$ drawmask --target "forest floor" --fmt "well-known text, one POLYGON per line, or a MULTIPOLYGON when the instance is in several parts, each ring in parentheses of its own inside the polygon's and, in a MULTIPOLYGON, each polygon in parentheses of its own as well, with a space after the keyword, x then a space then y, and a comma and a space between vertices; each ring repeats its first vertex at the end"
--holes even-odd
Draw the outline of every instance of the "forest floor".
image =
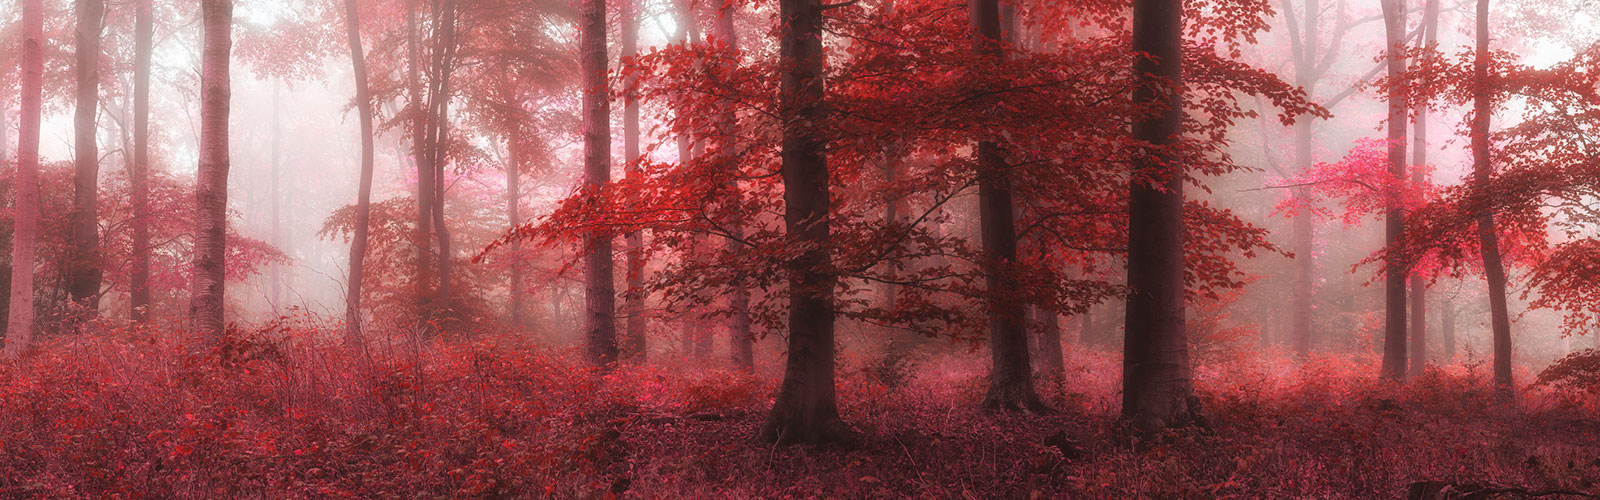
POLYGON ((957 349, 887 366, 844 354, 838 387, 842 414, 864 437, 859 445, 774 447, 751 441, 769 408, 774 379, 664 359, 602 375, 580 368, 564 353, 506 337, 400 342, 359 354, 310 345, 282 331, 233 338, 220 349, 202 349, 175 336, 118 332, 50 341, 23 363, 0 367, 0 497, 11 498, 817 498, 1403 498, 1414 483, 1600 494, 1600 406, 1591 398, 1524 389, 1513 404, 1497 402, 1478 366, 1450 366, 1405 385, 1377 382, 1367 356, 1327 356, 1297 366, 1273 355, 1243 357, 1197 371, 1197 386, 1210 429, 1176 433, 1145 444, 1134 441, 1117 426, 1119 360, 1111 353, 1069 349, 1066 383, 1045 391, 1057 413, 1041 415, 990 414, 976 408, 984 389, 982 356, 957 349))

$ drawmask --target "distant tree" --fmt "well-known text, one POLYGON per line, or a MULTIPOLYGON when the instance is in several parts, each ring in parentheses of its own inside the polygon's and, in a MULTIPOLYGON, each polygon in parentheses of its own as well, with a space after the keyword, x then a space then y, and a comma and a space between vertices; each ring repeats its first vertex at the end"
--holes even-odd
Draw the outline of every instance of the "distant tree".
POLYGON ((43 0, 21 0, 22 16, 20 109, 15 190, 16 195, 7 324, 4 351, 7 358, 16 359, 29 352, 36 327, 34 319, 34 258, 38 230, 39 204, 38 174, 39 168, 39 148, 43 78, 44 13, 43 0))
POLYGON ((133 159, 129 169, 131 189, 131 203, 133 208, 131 270, 129 297, 130 317, 137 322, 148 322, 151 304, 150 275, 151 252, 149 198, 149 107, 151 60, 153 49, 153 29, 152 0, 136 0, 135 33, 133 159))
MULTIPOLYGON (((642 231, 636 230, 625 234, 625 268, 627 289, 624 294, 624 309, 627 315, 625 333, 622 338, 620 348, 623 358, 640 364, 646 360, 648 347, 646 336, 648 318, 645 303, 647 292, 644 287, 644 240, 642 231)), ((624 113, 623 118, 624 158, 626 164, 625 177, 636 178, 640 175, 640 139, 639 122, 640 116, 638 91, 634 87, 637 79, 631 75, 623 84, 624 113)), ((629 64, 638 56, 638 42, 642 0, 622 0, 621 11, 621 55, 624 65, 629 64)), ((514 221, 512 227, 521 225, 514 221)))
POLYGON ((204 33, 201 75, 201 129, 199 163, 196 178, 196 216, 193 289, 189 314, 194 330, 212 341, 218 340, 224 332, 224 314, 227 223, 227 181, 229 166, 228 124, 229 120, 230 82, 229 69, 232 40, 232 0, 202 0, 202 22, 204 33))
POLYGON ((75 305, 82 308, 85 315, 92 316, 97 312, 101 282, 98 224, 98 197, 99 153, 96 138, 99 109, 100 65, 100 40, 103 29, 105 8, 103 0, 78 0, 76 9, 77 25, 75 32, 76 45, 75 52, 76 89, 74 143, 76 173, 74 186, 73 229, 72 235, 75 251, 69 264, 70 270, 68 288, 75 305))

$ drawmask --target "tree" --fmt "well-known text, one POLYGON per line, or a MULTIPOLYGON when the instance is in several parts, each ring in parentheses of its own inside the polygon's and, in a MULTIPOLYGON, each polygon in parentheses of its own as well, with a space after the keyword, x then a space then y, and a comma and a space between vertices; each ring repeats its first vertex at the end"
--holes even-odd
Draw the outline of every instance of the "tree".
POLYGON ((151 251, 149 197, 149 111, 151 56, 153 49, 153 29, 152 0, 137 0, 135 29, 134 124, 133 138, 134 156, 130 169, 131 201, 133 206, 131 272, 129 296, 130 317, 140 323, 148 321, 151 304, 150 275, 151 251))
POLYGON ((355 105, 358 116, 361 138, 361 164, 356 219, 349 257, 349 277, 347 281, 345 341, 349 343, 359 343, 362 337, 361 288, 366 251, 368 244, 367 238, 370 221, 370 201, 374 166, 373 162, 374 144, 370 92, 368 86, 365 57, 360 35, 360 18, 358 0, 345 0, 345 13, 346 29, 355 84, 355 105))
MULTIPOLYGON (((754 339, 751 325, 750 304, 751 300, 749 287, 737 283, 728 295, 729 315, 727 325, 733 364, 737 368, 748 371, 754 369, 754 339)), ((735 24, 736 4, 734 0, 725 0, 718 11, 713 35, 716 41, 732 54, 732 59, 723 62, 722 72, 732 74, 738 65, 739 39, 735 24)), ((738 122, 734 102, 724 99, 719 103, 722 108, 719 159, 727 168, 737 170, 738 155, 736 144, 738 122)), ((729 234, 724 242, 731 249, 741 246, 745 237, 744 221, 734 220, 726 224, 729 234)), ((728 185, 725 201, 738 205, 743 199, 736 175, 728 185)))
MULTIPOLYGON (((1023 303, 1017 300, 1019 289, 1016 279, 1017 243, 1010 177, 1004 152, 998 142, 990 138, 977 143, 979 210, 987 293, 988 330, 992 362, 988 388, 982 407, 1002 410, 1041 411, 1047 410, 1034 390, 1023 303)), ((980 56, 996 60, 1004 60, 999 0, 971 0, 968 5, 973 48, 980 56)))
MULTIPOLYGON (((1411 312, 1408 376, 1415 378, 1423 375, 1427 362, 1427 278, 1420 273, 1413 271, 1410 281, 1410 306, 1411 312)), ((1423 166, 1427 165, 1428 138, 1427 133, 1429 105, 1425 96, 1417 95, 1414 116, 1414 138, 1411 181, 1414 185, 1428 184, 1427 171, 1423 166)), ((1419 45, 1427 49, 1436 42, 1439 9, 1438 0, 1425 0, 1422 29, 1423 35, 1419 45)), ((1425 66, 1429 65, 1427 61, 1420 61, 1425 66)))
MULTIPOLYGON (((584 189, 597 192, 610 182, 610 107, 607 93, 606 0, 583 0, 580 10, 580 60, 583 90, 584 189)), ((615 319, 614 263, 610 236, 597 230, 585 244, 585 328, 586 352, 589 363, 605 368, 615 362, 618 356, 615 319)))
POLYGON ((1151 433, 1192 424, 1199 414, 1194 401, 1185 327, 1184 226, 1183 163, 1175 148, 1184 129, 1182 37, 1183 8, 1180 0, 1134 0, 1132 41, 1135 54, 1135 104, 1148 105, 1151 111, 1134 120, 1133 139, 1149 145, 1148 152, 1136 158, 1128 205, 1127 297, 1122 416, 1138 432, 1151 433))
MULTIPOLYGON (((624 307, 627 312, 626 328, 620 348, 624 358, 637 363, 643 363, 647 357, 647 341, 646 337, 647 319, 645 304, 647 293, 644 289, 644 245, 642 231, 635 230, 625 235, 625 268, 627 289, 624 295, 624 307)), ((638 92, 633 88, 637 80, 630 76, 624 83, 624 113, 623 117, 624 157, 627 164, 625 175, 629 178, 635 178, 640 175, 639 120, 640 116, 638 92)), ((641 0, 622 0, 621 41, 621 55, 625 66, 638 56, 638 43, 641 0)), ((513 221, 513 227, 519 225, 513 221)))
POLYGON ((6 358, 17 359, 28 352, 35 331, 34 316, 34 257, 37 238, 38 198, 39 145, 43 79, 44 10, 42 0, 23 0, 21 22, 23 33, 21 48, 20 111, 17 158, 16 202, 7 324, 4 351, 6 358))
MULTIPOLYGON (((1403 379, 1406 374, 1406 336, 1407 274, 1401 258, 1396 252, 1386 252, 1385 267, 1385 308, 1384 351, 1381 373, 1384 378, 1403 379)), ((1406 127, 1409 109, 1403 90, 1391 92, 1389 100, 1388 127, 1388 153, 1389 175, 1397 180, 1405 179, 1406 163, 1406 127)), ((1386 54, 1388 74, 1391 81, 1399 81, 1407 66, 1404 54, 1404 34, 1407 18, 1403 0, 1383 0, 1382 4, 1386 30, 1386 54)), ((1387 207, 1385 237, 1386 247, 1393 248, 1402 240, 1404 231, 1404 213, 1397 200, 1391 200, 1387 207)))
POLYGON ((75 251, 69 266, 73 271, 69 278, 69 290, 75 304, 84 308, 86 316, 93 316, 97 310, 101 281, 98 226, 98 197, 99 153, 96 140, 99 90, 100 43, 105 8, 103 0, 77 0, 77 16, 75 64, 77 79, 74 140, 75 165, 76 169, 72 235, 75 251))
MULTIPOLYGON (((1485 276, 1489 290, 1493 357, 1493 380, 1497 390, 1508 396, 1512 394, 1511 356, 1512 352, 1510 325, 1506 293, 1506 277, 1502 261, 1494 214, 1484 209, 1476 220, 1485 276)), ((1493 171, 1490 154, 1490 123, 1492 115, 1489 42, 1488 21, 1489 0, 1478 0, 1476 11, 1476 49, 1473 67, 1473 111, 1470 131, 1474 181, 1480 185, 1489 184, 1493 171)))
POLYGON ((837 277, 833 274, 830 244, 830 174, 826 155, 827 145, 822 139, 827 116, 823 107, 825 55, 822 47, 823 9, 820 0, 779 0, 780 57, 784 64, 780 79, 779 112, 782 119, 781 175, 783 188, 785 237, 794 250, 785 264, 789 290, 788 324, 789 332, 784 376, 772 409, 758 436, 762 441, 784 444, 853 441, 856 434, 840 418, 836 404, 834 326, 835 317, 834 298, 837 277))
POLYGON ((204 34, 201 75, 201 129, 199 162, 196 178, 196 217, 193 289, 189 314, 194 329, 214 342, 224 334, 224 302, 227 212, 227 180, 229 165, 228 133, 230 89, 229 67, 231 48, 232 0, 203 0, 201 5, 204 34))

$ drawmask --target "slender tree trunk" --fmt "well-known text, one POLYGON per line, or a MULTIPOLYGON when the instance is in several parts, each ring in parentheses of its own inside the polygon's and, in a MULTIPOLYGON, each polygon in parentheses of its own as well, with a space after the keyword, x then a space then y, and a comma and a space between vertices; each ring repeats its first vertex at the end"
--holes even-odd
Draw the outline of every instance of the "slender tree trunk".
MULTIPOLYGON (((524 132, 519 118, 516 128, 517 133, 507 139, 510 158, 506 171, 506 209, 510 227, 515 228, 522 226, 520 207, 521 190, 520 185, 520 172, 526 160, 523 150, 524 132)), ((510 320, 513 326, 521 328, 525 322, 523 311, 525 307, 523 287, 524 277, 520 255, 521 241, 511 241, 511 260, 508 290, 510 301, 510 320)), ((517 100, 520 112, 521 102, 517 100)), ((510 95, 516 95, 514 89, 510 95)))
POLYGON ((419 40, 420 35, 416 4, 417 0, 407 0, 408 38, 407 36, 408 68, 407 81, 411 112, 412 155, 414 159, 418 181, 416 202, 418 211, 416 230, 413 241, 417 254, 416 297, 419 304, 424 303, 429 295, 429 284, 433 277, 431 247, 434 198, 435 191, 434 180, 435 170, 427 147, 428 124, 431 107, 425 108, 425 98, 421 84, 421 68, 422 64, 419 40))
MULTIPOLYGON (((1027 330, 1024 320, 1025 305, 1016 300, 1020 290, 1016 280, 1017 242, 1010 178, 1004 152, 996 141, 980 141, 977 146, 980 229, 985 263, 989 324, 989 335, 992 364, 987 392, 982 405, 986 408, 998 410, 1046 411, 1033 386, 1027 330)), ((999 0, 969 0, 969 17, 974 49, 984 56, 997 59, 1004 58, 999 0)))
POLYGON ((16 193, 10 283, 4 353, 8 359, 17 359, 28 352, 35 332, 34 297, 35 246, 37 241, 39 146, 43 74, 43 45, 46 40, 43 33, 43 0, 21 0, 21 25, 23 34, 21 52, 20 111, 15 189, 16 193))
MULTIPOLYGON (((748 371, 754 370, 754 338, 751 330, 750 301, 750 291, 745 286, 736 284, 729 292, 729 316, 727 324, 732 362, 736 368, 748 371)), ((724 101, 720 103, 722 143, 720 153, 723 164, 736 169, 738 164, 736 148, 737 119, 733 102, 724 101)), ((732 0, 724 0, 718 11, 713 37, 736 53, 739 49, 739 39, 735 24, 736 3, 732 0)), ((726 223, 731 236, 725 244, 731 249, 736 248, 744 237, 744 222, 735 220, 726 223)), ((735 179, 727 188, 728 199, 735 203, 741 201, 743 195, 735 179)), ((723 70, 730 73, 737 69, 734 62, 723 70)))
POLYGON ((834 297, 836 282, 830 251, 830 177, 825 154, 827 145, 819 129, 826 127, 827 112, 823 109, 825 56, 822 44, 822 7, 819 0, 780 0, 780 59, 785 62, 781 75, 780 108, 783 129, 781 178, 784 186, 785 225, 789 248, 799 251, 786 265, 790 289, 788 322, 789 334, 784 377, 770 415, 759 434, 759 440, 784 444, 856 440, 855 432, 840 419, 836 403, 834 327, 835 318, 834 297))
MULTIPOLYGON (((1485 210, 1478 216, 1478 228, 1480 247, 1489 294, 1493 351, 1493 378, 1497 391, 1509 397, 1514 389, 1511 370, 1512 344, 1506 290, 1506 277, 1498 244, 1498 234, 1492 212, 1485 210)), ((1488 30, 1489 0, 1478 0, 1476 26, 1476 55, 1474 63, 1474 108, 1471 125, 1471 145, 1474 163, 1474 182, 1479 186, 1486 186, 1491 179, 1492 169, 1490 154, 1490 127, 1492 114, 1491 85, 1488 72, 1490 36, 1488 30)))
MULTIPOLYGON (((1408 375, 1413 378, 1422 376, 1428 360, 1427 351, 1427 278, 1415 270, 1410 278, 1410 304, 1411 312, 1408 375)), ((1415 185, 1422 185, 1428 181, 1426 172, 1428 141, 1427 133, 1429 106, 1424 100, 1416 106, 1414 120, 1411 182, 1415 185)), ((1421 29, 1423 30, 1421 47, 1429 47, 1435 42, 1438 19, 1438 0, 1426 0, 1421 29)))
POLYGON ((201 132, 199 162, 197 173, 194 274, 190 314, 194 329, 215 343, 224 333, 225 250, 227 219, 227 179, 229 164, 228 125, 231 94, 229 68, 231 46, 232 0, 202 0, 204 35, 201 81, 201 132))
POLYGON ((455 0, 445 0, 442 15, 438 17, 435 30, 438 35, 435 55, 434 90, 429 99, 433 110, 427 143, 427 149, 433 169, 434 191, 432 213, 434 233, 438 250, 438 287, 435 302, 440 307, 449 308, 451 303, 452 250, 451 237, 444 215, 445 196, 447 185, 444 173, 448 158, 449 107, 451 92, 450 83, 456 49, 457 7, 455 0))
POLYGON ((357 0, 345 0, 346 31, 356 89, 355 98, 361 136, 361 162, 356 217, 349 258, 349 273, 346 300, 346 322, 345 341, 347 345, 359 345, 363 340, 361 307, 362 285, 370 219, 370 201, 372 188, 374 143, 370 92, 368 86, 364 53, 360 36, 360 14, 357 0))
MULTIPOLYGON (((580 54, 583 76, 583 88, 585 184, 588 190, 597 191, 610 182, 610 149, 609 102, 607 96, 606 0, 582 0, 580 12, 581 36, 580 54)), ((615 294, 613 278, 614 265, 611 238, 599 233, 587 237, 585 262, 586 300, 586 327, 587 354, 590 364, 604 367, 613 365, 618 355, 615 321, 615 294)))
POLYGON ((1093 315, 1094 308, 1092 306, 1079 315, 1080 325, 1080 329, 1078 343, 1083 346, 1088 346, 1092 347, 1101 345, 1101 340, 1097 331, 1093 315))
POLYGON ((1455 325, 1457 312, 1455 306, 1448 301, 1444 301, 1440 303, 1443 308, 1440 314, 1441 337, 1444 353, 1444 361, 1447 363, 1453 363, 1457 351, 1455 325))
POLYGON ((1064 368, 1064 359, 1062 349, 1062 329, 1060 323, 1060 316, 1055 312, 1042 307, 1037 309, 1041 331, 1038 337, 1040 348, 1040 363, 1047 378, 1058 387, 1063 383, 1065 378, 1064 368))
MULTIPOLYGON (((281 120, 281 80, 273 79, 270 151, 270 186, 269 190, 271 226, 270 231, 271 244, 279 248, 286 248, 282 230, 281 206, 282 202, 281 187, 283 182, 281 156, 282 127, 281 120)), ((283 266, 277 263, 272 263, 269 272, 271 306, 274 316, 280 316, 282 312, 283 266)))
MULTIPOLYGON (((625 330, 621 351, 626 360, 636 363, 643 363, 647 358, 647 312, 645 308, 646 293, 643 281, 644 274, 643 235, 641 231, 632 231, 625 236, 625 268, 627 287, 624 297, 624 307, 627 312, 625 330)), ((640 159, 640 112, 637 92, 633 88, 636 80, 630 75, 625 85, 623 122, 624 136, 624 153, 627 164, 625 175, 632 180, 642 175, 637 163, 640 159)), ((624 0, 621 30, 621 48, 623 60, 631 60, 638 55, 638 43, 641 0, 624 0)))
MULTIPOLYGON (((1384 354, 1381 370, 1382 376, 1389 379, 1402 379, 1406 377, 1407 343, 1407 273, 1399 255, 1386 250, 1385 263, 1385 323, 1384 354)), ((1389 98, 1388 131, 1388 151, 1389 173, 1398 181, 1404 181, 1406 176, 1406 128, 1409 110, 1402 90, 1389 98)), ((1401 51, 1404 47, 1406 17, 1405 0, 1382 0, 1383 15, 1385 19, 1389 77, 1398 80, 1406 71, 1407 63, 1401 51)), ((1385 244, 1387 249, 1393 249, 1403 237, 1403 209, 1395 199, 1388 199, 1386 203, 1386 227, 1385 244)))
MULTIPOLYGON (((1294 275, 1291 286, 1290 309, 1290 341, 1297 356, 1303 358, 1309 354, 1315 339, 1313 309, 1314 283, 1316 279, 1315 246, 1315 223, 1309 210, 1300 210, 1292 220, 1291 251, 1295 254, 1294 275)), ((1293 60, 1297 85, 1309 93, 1313 91, 1321 75, 1318 66, 1322 56, 1321 35, 1321 8, 1319 0, 1304 0, 1302 7, 1304 20, 1300 48, 1293 60)), ((1302 117, 1294 124, 1295 173, 1307 173, 1315 162, 1313 150, 1313 124, 1309 117, 1302 117)), ((1294 12, 1286 8, 1285 16, 1293 16, 1294 12)), ((1304 197, 1304 189, 1295 194, 1304 197)))
POLYGON ((1134 139, 1155 145, 1154 152, 1138 160, 1129 200, 1128 285, 1131 290, 1127 298, 1122 416, 1137 432, 1149 434, 1171 427, 1188 426, 1198 418, 1198 403, 1194 401, 1185 323, 1183 163, 1175 150, 1168 149, 1181 139, 1183 118, 1181 41, 1183 8, 1180 0, 1135 0, 1133 15, 1133 50, 1146 56, 1135 56, 1134 73, 1138 75, 1133 102, 1157 111, 1134 121, 1134 139))
POLYGON ((152 0, 136 0, 134 103, 134 156, 130 177, 130 200, 133 210, 130 291, 130 317, 137 323, 148 322, 151 304, 151 292, 149 284, 151 275, 150 262, 151 257, 149 195, 149 109, 151 56, 153 49, 153 29, 152 0))
POLYGON ((73 257, 69 267, 71 274, 69 287, 73 302, 84 309, 79 319, 86 319, 96 314, 101 279, 97 214, 99 158, 96 138, 98 106, 100 41, 105 7, 102 0, 78 0, 76 10, 77 17, 75 63, 77 80, 74 143, 75 160, 73 226, 73 257))

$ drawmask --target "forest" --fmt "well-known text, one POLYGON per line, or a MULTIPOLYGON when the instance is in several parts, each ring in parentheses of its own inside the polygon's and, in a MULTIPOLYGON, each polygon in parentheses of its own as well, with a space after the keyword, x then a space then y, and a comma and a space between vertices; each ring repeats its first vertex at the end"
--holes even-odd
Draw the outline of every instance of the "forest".
POLYGON ((0 498, 1237 498, 1600 499, 1600 0, 7 0, 0 4, 0 249, 0 317, 0 498))

